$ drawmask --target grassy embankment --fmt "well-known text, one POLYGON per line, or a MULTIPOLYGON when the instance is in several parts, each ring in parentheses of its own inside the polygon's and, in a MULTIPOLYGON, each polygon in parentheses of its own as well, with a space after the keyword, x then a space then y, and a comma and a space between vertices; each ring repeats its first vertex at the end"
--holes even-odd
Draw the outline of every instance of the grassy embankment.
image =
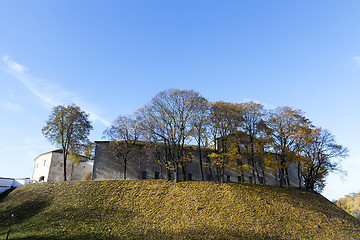
POLYGON ((247 184, 206 182, 181 182, 177 184, 160 180, 120 181, 87 181, 31 184, 19 187, 5 197, 0 198, 0 239, 5 239, 9 226, 12 225, 9 239, 108 239, 108 227, 112 228, 111 239, 360 239, 360 222, 320 195, 295 188, 247 184), (11 212, 15 217, 11 220, 11 212))

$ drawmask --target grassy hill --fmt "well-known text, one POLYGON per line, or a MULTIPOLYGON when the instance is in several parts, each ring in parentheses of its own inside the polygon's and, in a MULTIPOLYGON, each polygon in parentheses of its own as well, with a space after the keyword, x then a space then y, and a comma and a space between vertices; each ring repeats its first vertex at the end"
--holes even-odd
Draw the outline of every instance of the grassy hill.
POLYGON ((200 182, 181 182, 177 184, 161 180, 144 180, 140 181, 121 180, 117 181, 87 181, 31 184, 19 187, 6 196, 0 197, 0 239, 5 239, 9 226, 12 225, 10 239, 109 239, 108 228, 112 227, 111 239, 360 239, 360 222, 320 195, 295 188, 281 188, 274 186, 232 183, 200 182), (15 216, 12 220, 11 213, 15 216))

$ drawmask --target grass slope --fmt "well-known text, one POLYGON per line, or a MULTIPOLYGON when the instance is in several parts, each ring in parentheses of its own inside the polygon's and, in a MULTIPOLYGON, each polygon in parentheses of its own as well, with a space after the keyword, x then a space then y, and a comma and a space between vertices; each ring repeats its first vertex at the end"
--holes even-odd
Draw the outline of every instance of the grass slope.
POLYGON ((117 181, 87 181, 31 184, 19 187, 7 195, 0 198, 0 239, 5 239, 8 228, 12 224, 10 239, 108 239, 108 229, 112 226, 111 239, 360 239, 360 222, 320 195, 295 188, 281 188, 274 186, 235 183, 197 182, 181 182, 177 184, 161 180, 144 180, 140 181, 121 180, 117 181), (11 212, 16 216, 11 220, 11 212))

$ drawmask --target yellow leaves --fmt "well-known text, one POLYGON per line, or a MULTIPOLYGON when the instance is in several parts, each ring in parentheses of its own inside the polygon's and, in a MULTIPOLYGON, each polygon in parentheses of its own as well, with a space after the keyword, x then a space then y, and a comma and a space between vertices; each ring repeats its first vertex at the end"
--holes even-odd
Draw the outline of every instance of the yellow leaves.
POLYGON ((47 238, 56 239, 107 239, 108 227, 112 227, 111 239, 135 239, 139 238, 154 239, 312 239, 359 239, 359 223, 325 199, 319 195, 295 188, 248 184, 229 183, 221 184, 214 182, 180 182, 176 184, 166 181, 120 181, 101 181, 71 182, 51 184, 30 184, 17 189, 8 195, 0 204, 0 228, 0 239, 5 239, 9 221, 5 221, 5 214, 11 210, 19 217, 16 221, 12 238, 34 238, 43 239, 47 238), (41 200, 45 202, 44 206, 32 205, 41 200), (23 211, 19 206, 27 207, 27 211, 23 211), (21 212, 30 213, 22 217, 21 212))
POLYGON ((351 193, 344 198, 340 198, 336 203, 336 205, 343 209, 350 214, 360 220, 360 193, 351 193))

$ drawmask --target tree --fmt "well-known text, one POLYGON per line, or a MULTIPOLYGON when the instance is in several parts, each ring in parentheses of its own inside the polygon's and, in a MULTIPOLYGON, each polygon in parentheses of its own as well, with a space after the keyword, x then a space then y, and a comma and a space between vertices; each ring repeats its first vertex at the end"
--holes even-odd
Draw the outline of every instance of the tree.
MULTIPOLYGON (((252 168, 254 182, 256 183, 256 178, 255 173, 256 171, 258 179, 260 183, 259 171, 255 163, 255 158, 263 162, 262 155, 263 155, 264 137, 266 129, 266 125, 263 119, 265 115, 265 111, 263 105, 250 101, 251 102, 241 103, 237 105, 241 110, 242 114, 242 120, 240 123, 241 131, 246 137, 239 136, 241 137, 240 141, 247 145, 245 153, 250 160, 252 168)), ((262 166, 262 173, 264 178, 264 166, 262 166)))
POLYGON ((270 112, 268 121, 266 123, 270 130, 269 132, 271 140, 269 145, 269 149, 274 155, 278 159, 279 179, 280 186, 282 187, 286 181, 289 186, 290 184, 287 169, 292 163, 296 162, 295 152, 295 144, 296 136, 301 127, 308 124, 308 120, 304 117, 302 111, 294 109, 290 107, 279 107, 270 112))
POLYGON ((116 159, 123 161, 124 165, 123 179, 126 179, 127 166, 127 162, 135 158, 137 153, 136 145, 138 142, 140 136, 139 125, 136 119, 130 116, 126 116, 120 115, 112 124, 111 126, 104 131, 104 134, 110 141, 107 147, 108 153, 116 159))
POLYGON ((191 123, 193 130, 192 135, 195 140, 196 141, 199 155, 199 163, 200 167, 201 177, 204 182, 204 176, 202 154, 202 149, 203 147, 207 147, 208 141, 208 135, 209 113, 209 104, 208 102, 205 98, 201 97, 198 100, 195 111, 191 119, 191 123))
POLYGON ((169 166, 174 173, 174 182, 178 182, 179 167, 183 167, 183 174, 185 178, 184 166, 187 162, 188 158, 184 153, 184 148, 191 135, 193 129, 190 122, 196 111, 200 99, 202 99, 199 93, 191 90, 186 90, 170 89, 158 93, 151 101, 148 105, 141 109, 137 113, 141 120, 141 128, 145 136, 152 136, 156 138, 156 141, 164 145, 166 149, 167 159, 169 162, 169 166))
POLYGON ((229 161, 237 158, 232 158, 229 154, 232 145, 230 140, 232 140, 231 136, 236 130, 239 125, 239 121, 241 121, 241 115, 235 105, 231 103, 219 101, 219 102, 212 103, 210 107, 209 126, 210 135, 211 135, 214 146, 216 152, 213 153, 209 156, 214 159, 213 163, 216 167, 217 176, 217 180, 222 182, 224 181, 225 169, 230 163, 231 167, 233 164, 229 161))
POLYGON ((336 144, 334 136, 328 131, 320 128, 312 129, 312 130, 309 136, 303 142, 302 146, 303 152, 302 171, 302 175, 306 189, 321 191, 325 185, 325 179, 329 172, 336 171, 340 170, 339 165, 340 161, 347 156, 348 150, 340 145, 336 144))
POLYGON ((90 121, 88 119, 89 115, 84 112, 76 105, 73 104, 66 107, 61 105, 54 107, 45 126, 43 127, 42 132, 46 139, 48 139, 51 143, 56 145, 62 148, 63 154, 63 167, 64 181, 68 180, 67 179, 66 170, 67 160, 69 155, 79 155, 85 152, 88 152, 90 147, 92 147, 88 138, 90 132, 93 128, 90 121))
POLYGON ((351 193, 347 195, 343 198, 340 198, 340 199, 336 201, 336 205, 338 206, 353 216, 360 220, 360 192, 358 193, 351 193))

